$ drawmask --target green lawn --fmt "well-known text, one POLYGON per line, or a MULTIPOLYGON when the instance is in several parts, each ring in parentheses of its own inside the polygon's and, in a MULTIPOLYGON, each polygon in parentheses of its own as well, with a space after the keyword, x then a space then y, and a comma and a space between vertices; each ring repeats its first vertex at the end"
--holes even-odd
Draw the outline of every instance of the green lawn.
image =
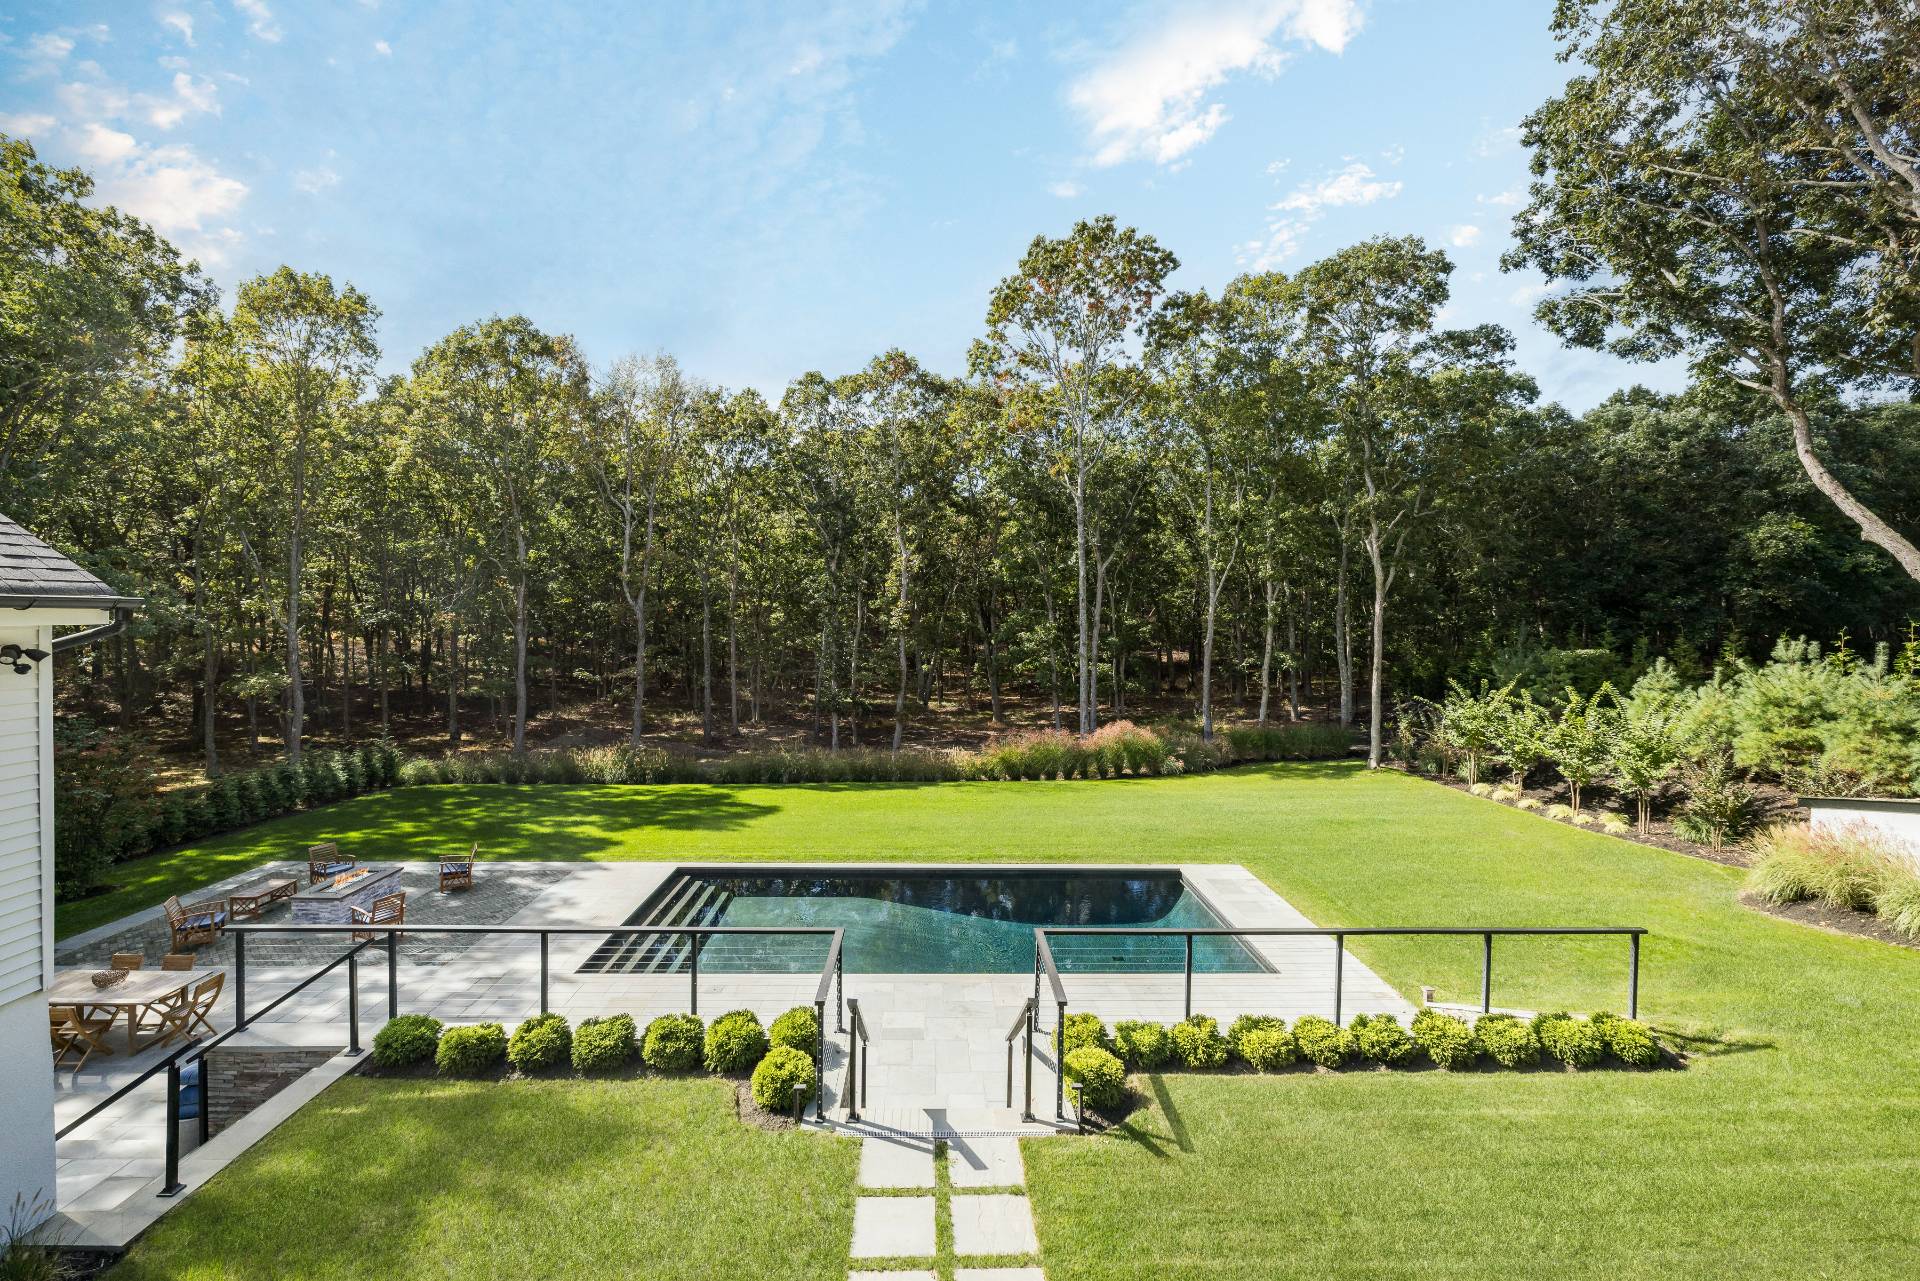
MULTIPOLYGON (((1096 1140, 1030 1142, 1028 1171, 1050 1278, 1193 1278, 1301 1276, 1906 1276, 1920 1253, 1920 954, 1789 924, 1737 905, 1738 871, 1584 832, 1413 779, 1337 765, 1290 765, 1176 779, 920 786, 414 789, 356 800, 126 869, 142 879, 61 919, 73 931, 328 836, 365 858, 425 857, 476 838, 493 857, 602 859, 699 857, 1239 861, 1322 924, 1645 924, 1643 1014, 1695 1055, 1687 1072, 1444 1076, 1438 1073, 1153 1078, 1150 1103, 1124 1131, 1096 1140)), ((1495 1000, 1505 1003, 1620 1008, 1626 975, 1621 941, 1516 941, 1497 944, 1495 1000)), ((1428 982, 1457 998, 1478 994, 1479 940, 1371 941, 1355 949, 1407 993, 1428 982)), ((276 1137, 261 1151, 298 1169, 321 1158, 307 1128, 276 1137)), ((205 1221, 204 1192, 170 1222, 167 1241, 205 1221)), ((649 1255, 635 1274, 675 1275, 667 1257, 649 1255)), ((325 1201, 325 1185, 315 1180, 300 1200, 325 1201)))
POLYGON ((314 1281, 533 1278, 813 1279, 843 1275, 852 1224, 857 1144, 815 1134, 770 1135, 735 1120, 732 1083, 709 1079, 472 1083, 347 1078, 333 1086, 147 1234, 112 1273, 114 1281, 253 1281, 270 1276, 314 1281))

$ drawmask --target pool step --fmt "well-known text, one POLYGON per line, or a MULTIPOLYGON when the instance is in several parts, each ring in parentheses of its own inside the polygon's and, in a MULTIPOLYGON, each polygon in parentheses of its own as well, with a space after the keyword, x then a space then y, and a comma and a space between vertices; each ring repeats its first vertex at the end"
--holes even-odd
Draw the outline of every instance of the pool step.
MULTIPOLYGON (((581 967, 581 973, 636 973, 665 974, 684 973, 689 967, 691 943, 685 936, 641 934, 609 934, 581 967)), ((683 875, 670 882, 660 894, 661 907, 648 915, 645 925, 707 925, 719 921, 732 899, 732 893, 714 882, 683 875)))

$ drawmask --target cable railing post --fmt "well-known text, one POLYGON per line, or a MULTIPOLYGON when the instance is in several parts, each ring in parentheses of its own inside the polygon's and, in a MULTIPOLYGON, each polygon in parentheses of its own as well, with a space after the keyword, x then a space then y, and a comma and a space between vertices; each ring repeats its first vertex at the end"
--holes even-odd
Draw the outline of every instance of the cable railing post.
POLYGON ((1335 947, 1333 1009, 1333 1021, 1337 1027, 1342 1024, 1343 985, 1344 935, 1337 933, 1333 935, 1335 947))
POLYGON ((690 1014, 698 1016, 698 994, 699 960, 701 948, 701 936, 693 933, 690 937, 690 1014))
MULTIPOLYGON (((348 956, 348 980, 349 1046, 346 1052, 347 1057, 358 1057, 361 1053, 359 1030, 358 968, 357 964, 358 950, 357 946, 348 956)), ((203 1066, 202 1072, 204 1105, 204 1086, 205 1070, 203 1066)))
POLYGON ((198 1143, 204 1145, 210 1139, 210 1086, 209 1069, 204 1053, 196 1061, 199 1071, 198 1143))
POLYGON ((1022 1119, 1031 1123, 1034 1119, 1032 1101, 1033 1087, 1034 1033, 1037 1016, 1037 1003, 1030 1003, 1025 1032, 1025 1075, 1022 1119))
POLYGON ((544 1016, 549 1012, 549 934, 543 930, 539 936, 540 956, 539 1013, 544 1016))
POLYGON ((824 1104, 826 1060, 825 1056, 827 1032, 825 1022, 825 1002, 816 1000, 815 1004, 817 1025, 818 1067, 815 1095, 815 1120, 824 1120, 825 1113, 824 1104))
POLYGON ((844 951, 839 949, 835 954, 836 1029, 836 1033, 845 1034, 844 951))
POLYGON ((387 1003, 389 1020, 399 1016, 397 952, 397 932, 390 928, 387 935, 387 972, 388 986, 387 1003))
POLYGON ((1641 936, 1636 933, 1630 935, 1630 966, 1628 1004, 1628 1018, 1638 1019, 1638 1008, 1641 936))
MULTIPOLYGON (((179 1058, 177 1054, 168 1060, 166 1084, 165 1183, 158 1195, 170 1199, 185 1189, 179 1177, 180 1150, 178 1118, 181 1086, 179 1058)), ((204 1080, 205 1070, 203 1066, 201 1074, 204 1080)), ((204 1109, 204 1093, 202 1103, 204 1109)))
POLYGON ((1056 1080, 1056 1119, 1064 1118, 1064 1053, 1065 1021, 1067 1005, 1063 1000, 1057 1003, 1056 1035, 1055 1056, 1054 1061, 1056 1080))
POLYGON ((1493 936, 1490 931, 1483 935, 1483 960, 1481 990, 1481 1013, 1491 1013, 1491 975, 1493 936))
POLYGON ((234 935, 235 943, 235 1022, 236 1030, 244 1029, 246 1025, 245 949, 246 935, 245 931, 236 931, 234 935))
POLYGON ((1193 1013, 1192 992, 1193 988, 1194 936, 1190 933, 1185 935, 1184 984, 1185 1017, 1191 1020, 1193 1013))
POLYGON ((870 1078, 870 1067, 867 1055, 870 1038, 865 1032, 864 1019, 859 1019, 862 1032, 860 1046, 860 1061, 859 1096, 861 1107, 866 1107, 868 1085, 870 1078))

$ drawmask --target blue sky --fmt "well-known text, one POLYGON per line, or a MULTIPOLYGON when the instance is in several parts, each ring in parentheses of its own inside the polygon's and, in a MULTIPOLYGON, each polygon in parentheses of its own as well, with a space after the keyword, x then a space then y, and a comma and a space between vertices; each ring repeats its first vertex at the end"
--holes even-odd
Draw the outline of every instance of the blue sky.
POLYGON ((1293 269, 1366 235, 1415 233, 1447 248, 1457 264, 1449 322, 1507 324, 1545 393, 1579 410, 1631 381, 1674 388, 1681 374, 1566 350, 1529 319, 1539 280, 1497 270, 1527 173, 1516 124, 1565 78, 1547 31, 1545 0, 1164 0, 1136 5, 839 3, 762 5, 239 0, 101 4, 13 2, 0 18, 0 130, 30 137, 45 158, 94 170, 103 196, 147 218, 204 264, 223 288, 284 262, 358 284, 381 306, 386 368, 398 369, 451 327, 495 313, 524 312, 547 329, 574 333, 594 359, 666 349, 702 378, 775 394, 801 371, 848 372, 893 345, 955 374, 982 323, 988 292, 1037 233, 1062 234, 1077 218, 1108 212, 1155 235, 1182 260, 1177 286, 1213 289, 1254 267, 1293 269))

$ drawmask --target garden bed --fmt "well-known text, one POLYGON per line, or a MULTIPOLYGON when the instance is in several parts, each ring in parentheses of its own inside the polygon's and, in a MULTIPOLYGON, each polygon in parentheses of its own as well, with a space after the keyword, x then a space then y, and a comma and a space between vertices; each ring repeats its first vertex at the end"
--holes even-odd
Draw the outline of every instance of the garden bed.
POLYGON ((1743 892, 1738 898, 1746 907, 1787 920, 1836 933, 1866 938, 1911 950, 1920 950, 1920 941, 1903 936, 1871 911, 1839 909, 1815 900, 1808 900, 1785 904, 1770 904, 1750 892, 1743 892))

